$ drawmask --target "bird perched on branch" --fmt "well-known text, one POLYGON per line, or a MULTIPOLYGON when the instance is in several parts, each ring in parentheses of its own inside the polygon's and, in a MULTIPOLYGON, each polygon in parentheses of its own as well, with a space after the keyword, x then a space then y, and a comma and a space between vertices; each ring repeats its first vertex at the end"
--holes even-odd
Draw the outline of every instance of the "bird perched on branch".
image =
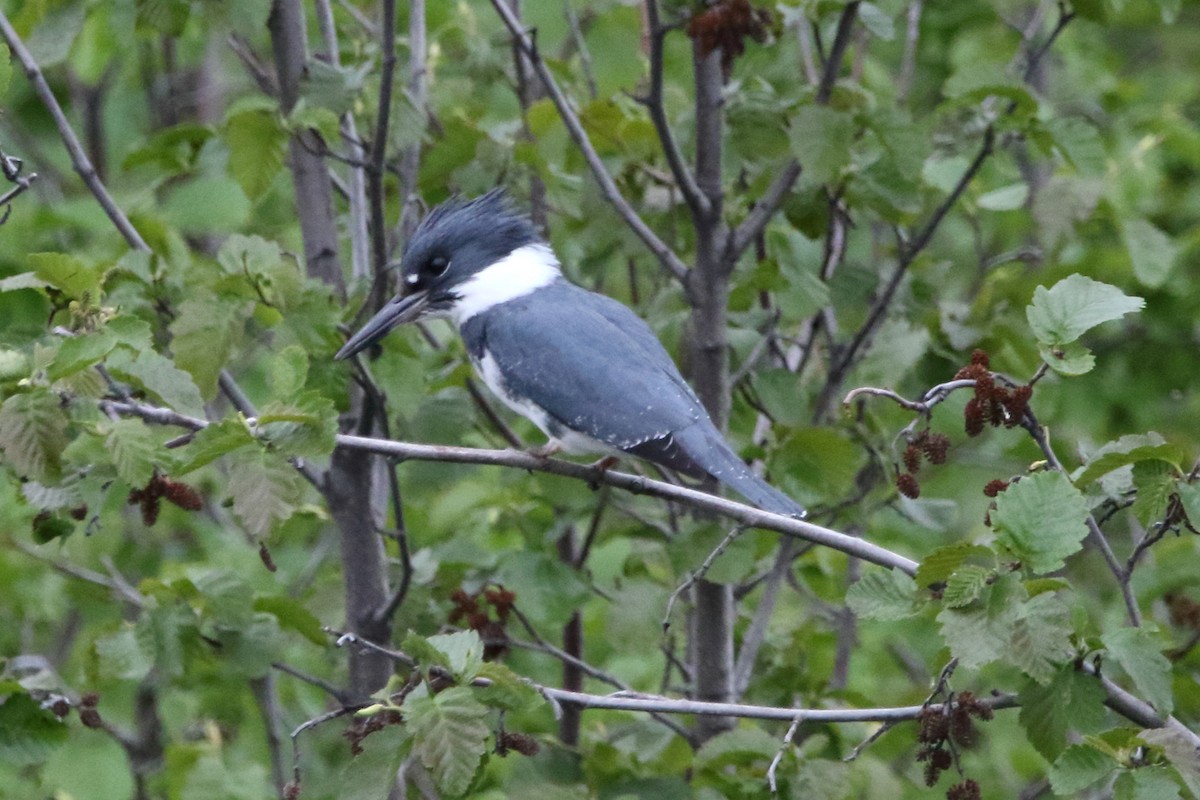
POLYGON ((480 378, 504 403, 533 422, 550 438, 542 456, 561 450, 574 453, 631 454, 699 479, 710 477, 731 487, 763 510, 797 517, 805 515, 803 507, 761 479, 733 452, 678 369, 646 323, 620 302, 574 285, 563 277, 557 258, 526 216, 515 210, 501 189, 469 201, 452 200, 432 209, 409 240, 401 260, 400 293, 348 340, 335 356, 343 360, 372 345, 396 327, 426 317, 448 318, 457 326, 480 378))

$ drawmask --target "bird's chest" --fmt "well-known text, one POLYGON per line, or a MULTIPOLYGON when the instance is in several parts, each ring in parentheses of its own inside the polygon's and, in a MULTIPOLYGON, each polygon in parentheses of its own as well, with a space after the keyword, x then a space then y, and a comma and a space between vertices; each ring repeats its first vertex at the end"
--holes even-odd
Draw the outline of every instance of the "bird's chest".
POLYGON ((529 419, 549 437, 555 437, 559 426, 544 409, 529 399, 514 392, 507 383, 496 359, 486 348, 480 348, 477 353, 472 351, 471 360, 476 372, 492 393, 514 411, 529 419))

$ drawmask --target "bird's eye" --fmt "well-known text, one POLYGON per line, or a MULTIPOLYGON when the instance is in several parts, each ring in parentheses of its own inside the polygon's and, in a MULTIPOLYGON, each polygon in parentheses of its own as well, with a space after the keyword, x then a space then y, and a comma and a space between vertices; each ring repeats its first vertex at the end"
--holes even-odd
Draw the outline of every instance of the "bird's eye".
POLYGON ((428 275, 436 277, 445 273, 449 266, 449 260, 440 256, 436 256, 428 262, 425 270, 428 275))

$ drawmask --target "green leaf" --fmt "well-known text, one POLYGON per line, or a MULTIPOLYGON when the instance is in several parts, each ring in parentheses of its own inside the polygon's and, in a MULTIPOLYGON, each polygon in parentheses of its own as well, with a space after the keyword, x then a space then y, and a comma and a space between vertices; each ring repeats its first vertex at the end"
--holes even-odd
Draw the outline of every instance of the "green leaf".
POLYGON ((1148 765, 1121 772, 1114 785, 1113 800, 1176 800, 1180 797, 1178 784, 1172 774, 1175 771, 1165 766, 1148 765))
POLYGON ((1194 741, 1189 731, 1171 727, 1142 730, 1138 735, 1140 739, 1150 745, 1161 749, 1189 790, 1195 796, 1200 797, 1200 761, 1196 757, 1194 741))
POLYGON ((1166 282, 1178 257, 1178 248, 1169 236, 1151 223, 1141 218, 1132 218, 1124 221, 1122 228, 1122 235, 1132 263, 1134 274, 1140 283, 1150 288, 1157 288, 1166 282))
POLYGON ((1150 632, 1142 628, 1123 627, 1114 629, 1102 635, 1101 639, 1111 659, 1115 660, 1133 681, 1141 697, 1152 705, 1162 714, 1171 714, 1174 700, 1171 688, 1171 664, 1163 654, 1157 638, 1150 632))
POLYGON ((155 435, 141 419, 132 418, 116 420, 112 424, 105 442, 112 456, 114 465, 120 478, 133 487, 143 487, 149 482, 154 473, 155 464, 160 451, 160 447, 155 435))
POLYGON ((153 666, 153 661, 140 644, 133 628, 127 627, 115 633, 97 639, 94 645, 99 675, 104 678, 135 681, 144 678, 153 666))
POLYGON ((862 578, 849 587, 846 597, 847 606, 860 618, 887 621, 903 619, 912 616, 915 612, 914 605, 916 585, 911 577, 897 570, 881 570, 869 570, 862 578))
POLYGON ((998 542, 1009 550, 1035 574, 1044 574, 1062 567, 1066 558, 1079 550, 1087 533, 1085 521, 1088 510, 1084 497, 1060 471, 1045 471, 1021 479, 996 498, 996 507, 991 516, 998 542))
POLYGON ((1137 435, 1123 437, 1102 447, 1097 456, 1081 471, 1074 478, 1075 484, 1082 489, 1101 477, 1119 468, 1145 460, 1155 459, 1166 462, 1179 469, 1185 457, 1183 449, 1177 444, 1162 443, 1161 437, 1154 439, 1147 436, 1137 435))
MULTIPOLYGON (((276 111, 253 108, 230 114, 222 131, 222 136, 229 150, 227 168, 229 173, 239 184, 248 198, 255 200, 265 193, 283 166, 287 139, 287 134, 276 111)), ((313 59, 308 66, 321 65, 325 63, 313 59)))
POLYGON ((38 544, 46 544, 56 539, 67 537, 74 532, 75 526, 73 522, 56 515, 45 515, 39 514, 34 520, 32 526, 32 538, 38 544))
POLYGON ((1089 349, 1078 342, 1052 345, 1039 344, 1038 350, 1042 360, 1057 373, 1067 376, 1076 376, 1085 374, 1091 371, 1095 365, 1095 358, 1089 349))
POLYGON ((117 349, 108 357, 107 366, 110 372, 119 379, 128 381, 152 394, 169 407, 182 413, 199 417, 203 415, 203 400, 190 375, 177 367, 171 360, 153 350, 146 349, 136 353, 123 347, 117 349))
POLYGON ((299 393, 307 380, 309 364, 308 356, 305 350, 297 345, 290 345, 275 355, 271 360, 268 367, 268 379, 273 395, 279 398, 290 398, 299 393))
POLYGON ((318 457, 328 455, 333 450, 338 429, 337 411, 332 401, 313 391, 303 393, 290 403, 272 402, 263 407, 258 418, 258 428, 263 437, 283 453, 305 457, 318 457))
POLYGON ((320 59, 311 59, 307 64, 300 85, 300 96, 314 106, 326 108, 338 116, 352 109, 366 77, 374 65, 370 60, 353 68, 334 65, 320 59))
POLYGON ((1065 747, 1068 730, 1086 734, 1100 730, 1106 721, 1105 692, 1097 678, 1075 670, 1073 663, 1059 668, 1050 681, 1044 685, 1031 681, 1019 694, 1020 706, 1019 719, 1030 741, 1042 756, 1051 761, 1055 760, 1065 747))
POLYGON ((449 659, 446 653, 431 644, 428 639, 410 630, 406 635, 401 645, 401 650, 413 658, 424 668, 435 666, 450 669, 449 659))
POLYGON ((232 500, 233 511, 256 541, 264 540, 278 523, 290 517, 295 511, 301 495, 300 479, 293 467, 280 457, 262 450, 246 450, 237 452, 230 467, 228 487, 232 500))
POLYGON ((1172 497, 1176 492, 1180 475, 1175 466, 1168 462, 1156 459, 1138 461, 1133 466, 1133 481, 1137 494, 1131 509, 1136 519, 1145 527, 1150 527, 1154 522, 1163 518, 1172 497))
POLYGON ((1200 484, 1188 484, 1180 483, 1177 488, 1179 497, 1189 521, 1193 527, 1200 529, 1200 484))
POLYGON ((30 369, 29 361, 21 351, 4 348, 0 348, 0 383, 14 382, 28 377, 30 369))
POLYGON ((329 641, 318 618, 296 599, 282 595, 262 595, 255 598, 253 604, 253 610, 270 614, 276 618, 281 628, 299 633, 315 645, 322 646, 328 645, 329 641))
POLYGON ((1040 682, 1049 682, 1058 668, 1073 652, 1069 640, 1072 630, 1070 622, 1070 609, 1057 593, 1042 593, 1021 604, 1012 622, 1009 647, 1006 658, 1031 677, 1040 682))
POLYGON ((858 10, 858 18, 865 28, 875 37, 885 41, 891 41, 896 33, 893 18, 874 3, 868 2, 862 2, 858 10))
POLYGON ((1074 795, 1096 782, 1108 776, 1118 765, 1110 756, 1087 744, 1078 744, 1067 748, 1055 761, 1048 772, 1048 776, 1055 794, 1062 796, 1074 795))
POLYGON ((486 722, 488 709, 474 698, 470 689, 465 687, 452 687, 432 696, 413 696, 404 703, 405 716, 414 744, 414 750, 433 777, 439 789, 447 795, 458 796, 465 794, 484 755, 488 729, 486 722))
POLYGON ((386 798, 396 785, 397 773, 412 741, 406 726, 389 725, 358 741, 362 751, 351 760, 346 761, 338 787, 337 797, 343 800, 365 800, 375 798, 386 798))
POLYGON ((98 364, 118 343, 117 337, 107 330, 65 338, 47 369, 47 378, 51 381, 55 381, 84 369, 98 364))
POLYGON ((697 752, 695 758, 696 769, 709 770, 718 770, 737 765, 751 765, 761 762, 769 763, 781 746, 778 740, 761 728, 751 727, 726 731, 708 740, 697 752))
POLYGON ((68 726, 48 709, 44 708, 26 692, 9 690, 0 706, 0 762, 12 767, 20 767, 44 763, 58 747, 64 744, 69 734, 68 726))
POLYGON ((483 644, 477 632, 472 629, 448 634, 439 634, 427 638, 426 642, 444 656, 443 663, 458 681, 466 683, 474 678, 483 660, 483 644))
POLYGON ((1036 288, 1032 302, 1026 309, 1028 323, 1041 344, 1060 345, 1075 341, 1085 332, 1102 323, 1117 319, 1126 314, 1142 310, 1145 304, 1143 298, 1126 295, 1117 288, 1078 274, 1072 274, 1047 290, 1043 285, 1036 288))
POLYGON ((240 337, 243 323, 249 316, 249 303, 232 298, 221 297, 208 293, 195 293, 178 306, 176 317, 170 326, 172 337, 171 347, 176 365, 192 376, 204 399, 212 399, 217 392, 219 373, 229 360, 234 344, 240 337))
POLYGON ((26 258, 31 264, 36 277, 61 290, 71 297, 77 299, 87 296, 97 301, 103 273, 99 268, 88 264, 75 256, 63 253, 43 252, 29 254, 26 258))
POLYGON ((944 583, 963 564, 983 562, 982 566, 995 566, 995 555, 990 548, 965 542, 959 542, 935 549, 922 560, 915 577, 916 584, 923 588, 944 583))
POLYGON ((854 130, 854 122, 851 116, 828 107, 811 104, 801 107, 790 121, 789 130, 792 151, 802 166, 805 181, 815 184, 825 183, 835 178, 850 161, 850 146, 854 130))
POLYGON ((62 410, 58 398, 46 391, 38 391, 10 396, 0 407, 0 452, 20 475, 51 484, 59 477, 61 453, 67 442, 66 435, 67 419, 62 410))
POLYGON ((988 192, 978 198, 977 202, 980 208, 997 211, 1005 211, 1021 208, 1025 203, 1029 195, 1029 186, 1024 183, 1017 183, 988 192))
POLYGON ((180 476, 207 464, 226 454, 252 444, 256 441, 241 418, 235 415, 209 425, 196 433, 186 447, 179 451, 181 459, 171 471, 173 475, 180 476))
POLYGON ((491 682, 489 686, 474 688, 475 695, 479 701, 487 706, 512 711, 519 711, 528 709, 543 702, 542 696, 528 682, 504 665, 497 662, 484 662, 476 670, 475 678, 485 678, 491 682))
POLYGON ((1070 162, 1081 175, 1102 177, 1107 167, 1107 158, 1103 142, 1095 126, 1079 116, 1050 119, 1045 124, 1046 130, 1050 133, 1057 148, 1070 162))
POLYGON ((11 56, 10 51, 5 43, 0 42, 0 95, 3 95, 7 90, 12 74, 11 56))
POLYGON ((947 578, 941 601, 948 607, 956 608, 968 605, 980 596, 982 592, 995 573, 993 569, 981 566, 968 564, 958 569, 947 578))

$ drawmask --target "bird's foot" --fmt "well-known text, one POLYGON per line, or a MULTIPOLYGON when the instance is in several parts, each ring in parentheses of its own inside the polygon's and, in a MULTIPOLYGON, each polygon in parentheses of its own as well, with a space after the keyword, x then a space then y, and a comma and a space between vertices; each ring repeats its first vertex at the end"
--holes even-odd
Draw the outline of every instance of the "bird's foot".
MULTIPOLYGON (((598 475, 605 472, 618 463, 619 457, 613 455, 609 455, 601 458, 589 465, 592 470, 598 475)), ((599 480, 588 480, 588 487, 593 491, 597 491, 600 487, 599 480)))
POLYGON ((533 456, 542 459, 546 459, 562 451, 562 443, 555 439, 551 439, 542 445, 530 448, 526 451, 533 456))

